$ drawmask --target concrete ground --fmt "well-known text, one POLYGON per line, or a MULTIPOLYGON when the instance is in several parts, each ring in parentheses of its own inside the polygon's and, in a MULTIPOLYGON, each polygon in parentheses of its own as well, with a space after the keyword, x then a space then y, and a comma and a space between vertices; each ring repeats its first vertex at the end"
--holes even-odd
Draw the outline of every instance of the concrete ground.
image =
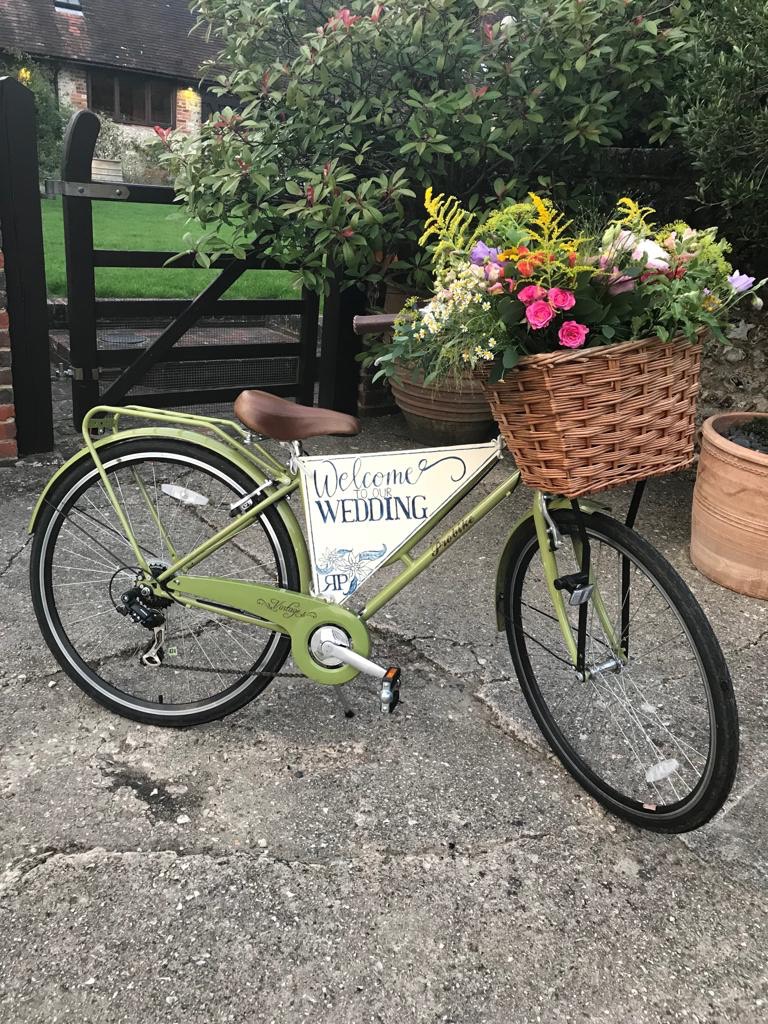
MULTIPOLYGON (((346 687, 356 714, 348 720, 332 694, 287 672, 259 700, 222 722, 183 732, 143 727, 112 715, 85 697, 60 671, 41 642, 28 597, 26 521, 57 456, 27 459, 0 475, 0 573, 2 580, 0 715, 0 1020, 3 1024, 209 1022, 368 1024, 558 1024, 564 1022, 768 1021, 768 859, 764 806, 768 798, 767 605, 723 591, 693 571, 686 554, 692 481, 688 474, 652 484, 637 527, 677 565, 712 619, 733 672, 740 707, 743 745, 739 777, 729 806, 708 827, 682 838, 648 834, 604 814, 548 753, 520 697, 504 640, 495 633, 491 593, 496 554, 526 497, 522 490, 481 524, 473 544, 462 541, 379 617, 375 637, 378 657, 404 667, 404 704, 393 718, 381 717, 370 685, 358 682, 346 687)), ((356 450, 408 445, 398 417, 367 423, 356 450)), ((627 492, 608 498, 618 513, 627 506, 627 492)), ((72 448, 72 434, 64 430, 60 447, 72 448)))

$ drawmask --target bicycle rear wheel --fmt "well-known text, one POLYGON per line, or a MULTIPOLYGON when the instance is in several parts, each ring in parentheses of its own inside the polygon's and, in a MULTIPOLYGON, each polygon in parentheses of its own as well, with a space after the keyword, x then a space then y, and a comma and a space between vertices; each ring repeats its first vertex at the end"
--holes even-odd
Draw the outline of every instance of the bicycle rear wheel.
MULTIPOLYGON (((164 599, 153 601, 164 620, 164 637, 154 665, 143 660, 158 635, 117 612, 123 594, 136 586, 141 572, 92 460, 82 460, 59 481, 42 511, 32 546, 30 577, 34 607, 44 638, 65 672, 91 697, 123 716, 152 724, 188 726, 223 717, 259 695, 283 665, 291 646, 288 636, 164 599)), ((138 439, 117 442, 102 453, 104 467, 150 568, 157 573, 230 523, 229 504, 253 490, 254 481, 235 466, 201 446, 182 441, 138 439)), ((236 538, 206 558, 193 570, 201 574, 250 580, 290 589, 300 587, 297 560, 288 532, 273 506, 236 538)))
MULTIPOLYGON (((528 520, 514 536, 505 587, 506 629, 513 662, 528 705, 554 752, 577 781, 611 811, 649 829, 679 833, 704 825, 722 805, 731 789, 738 761, 738 718, 731 680, 719 644, 706 617, 685 583, 663 556, 632 530, 600 513, 583 516, 591 551, 592 578, 606 609, 602 619, 592 596, 586 616, 586 662, 591 671, 586 681, 579 680, 551 604, 532 520, 528 520), (627 659, 614 659, 610 633, 621 638, 624 629, 627 640, 627 659)), ((579 536, 574 512, 562 509, 551 514, 565 542, 556 555, 561 577, 579 571, 574 548, 579 536)), ((567 607, 573 638, 577 638, 578 608, 567 607)))

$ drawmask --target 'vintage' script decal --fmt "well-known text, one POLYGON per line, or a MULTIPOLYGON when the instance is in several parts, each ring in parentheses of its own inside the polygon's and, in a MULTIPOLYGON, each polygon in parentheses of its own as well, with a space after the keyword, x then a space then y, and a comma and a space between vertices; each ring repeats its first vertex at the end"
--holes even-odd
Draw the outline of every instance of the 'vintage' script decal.
POLYGON ((498 459, 500 450, 498 440, 486 444, 382 453, 302 457, 299 462, 315 593, 337 603, 343 603, 389 558, 460 490, 498 459))

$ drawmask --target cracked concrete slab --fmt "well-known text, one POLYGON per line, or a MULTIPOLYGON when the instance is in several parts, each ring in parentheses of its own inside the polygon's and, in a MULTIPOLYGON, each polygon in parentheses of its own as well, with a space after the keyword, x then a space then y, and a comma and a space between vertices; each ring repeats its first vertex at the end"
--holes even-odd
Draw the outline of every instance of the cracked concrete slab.
MULTIPOLYGON (((39 638, 28 598, 24 522, 51 467, 38 458, 0 475, 0 581, 4 611, 0 628, 0 1022, 274 1022, 516 1024, 615 1021, 642 1023, 768 1021, 766 815, 768 748, 765 648, 768 606, 727 593, 697 575, 686 558, 691 476, 652 484, 637 527, 678 566, 713 620, 734 674, 742 721, 742 766, 729 807, 710 826, 683 838, 649 835, 609 817, 567 776, 545 746, 514 680, 505 639, 496 633, 493 611, 494 560, 526 499, 521 491, 480 525, 474 546, 462 541, 376 619, 376 655, 404 668, 403 705, 393 718, 380 717, 372 684, 354 682, 347 690, 355 717, 348 719, 334 696, 287 671, 258 701, 222 722, 183 732, 155 729, 114 717, 88 699, 60 672, 39 638)), ((408 444, 399 418, 372 423, 348 448, 402 447, 408 444)), ((627 507, 627 491, 607 498, 617 511, 627 507)), ((65 431, 62 453, 74 442, 65 431)))

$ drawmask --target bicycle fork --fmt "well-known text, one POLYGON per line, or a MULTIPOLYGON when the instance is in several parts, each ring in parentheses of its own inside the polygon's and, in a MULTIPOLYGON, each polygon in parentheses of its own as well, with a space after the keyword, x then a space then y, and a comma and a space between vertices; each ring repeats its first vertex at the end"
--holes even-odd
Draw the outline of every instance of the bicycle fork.
MULTIPOLYGON (((570 657, 579 680, 583 682, 595 674, 620 668, 626 661, 625 649, 611 621, 592 571, 590 546, 581 509, 576 498, 571 502, 577 520, 578 538, 573 540, 574 552, 580 569, 577 573, 560 575, 555 554, 563 545, 563 538, 549 512, 546 495, 538 491, 534 502, 533 515, 541 559, 550 598, 570 657), (586 641, 590 602, 600 622, 612 655, 598 664, 586 665, 586 641), (575 637, 566 606, 578 607, 578 619, 575 637)), ((622 591, 626 583, 623 572, 622 591)))

